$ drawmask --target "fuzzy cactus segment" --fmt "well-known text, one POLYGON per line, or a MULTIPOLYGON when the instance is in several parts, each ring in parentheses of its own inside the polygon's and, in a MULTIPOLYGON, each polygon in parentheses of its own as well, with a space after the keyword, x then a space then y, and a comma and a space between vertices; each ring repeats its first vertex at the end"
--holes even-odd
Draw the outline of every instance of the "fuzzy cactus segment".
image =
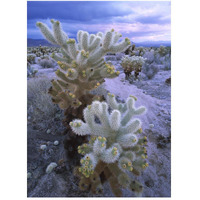
POLYGON ((90 34, 88 32, 80 30, 77 34, 77 40, 69 38, 63 30, 60 21, 51 20, 52 26, 52 31, 44 24, 38 21, 36 25, 37 25, 41 32, 48 41, 61 47, 61 54, 53 54, 52 58, 56 60, 60 68, 60 71, 55 72, 59 79, 54 81, 60 86, 61 90, 57 90, 58 87, 54 87, 53 85, 49 92, 52 97, 53 102, 59 105, 62 109, 66 109, 70 107, 77 108, 81 105, 85 105, 85 102, 81 102, 82 97, 87 95, 89 91, 97 88, 103 83, 105 78, 116 78, 120 73, 116 71, 114 66, 109 64, 105 62, 104 57, 108 52, 113 52, 115 53, 124 51, 130 44, 130 42, 128 38, 119 42, 120 34, 115 33, 113 29, 108 31, 104 33, 90 34), (75 95, 75 98, 68 98, 68 96, 63 94, 67 92, 65 91, 69 91, 75 95))
POLYGON ((147 144, 147 136, 142 137, 139 133, 143 132, 141 128, 142 124, 140 120, 133 117, 143 114, 145 111, 145 107, 136 108, 135 105, 136 97, 132 96, 128 97, 125 103, 118 103, 116 100, 114 95, 108 93, 107 102, 94 101, 84 109, 84 122, 77 119, 71 122, 70 125, 75 134, 82 135, 89 135, 90 139, 88 144, 84 144, 78 147, 78 152, 83 155, 85 155, 81 162, 80 171, 85 178, 90 177, 95 170, 99 170, 94 166, 98 166, 98 163, 103 163, 109 169, 111 173, 122 187, 132 188, 132 181, 126 173, 129 172, 135 173, 144 170, 148 165, 145 159, 147 158, 147 151, 145 147, 147 144), (86 156, 90 157, 90 163, 86 162, 86 156), (107 111, 109 107, 113 110, 111 112, 107 111))

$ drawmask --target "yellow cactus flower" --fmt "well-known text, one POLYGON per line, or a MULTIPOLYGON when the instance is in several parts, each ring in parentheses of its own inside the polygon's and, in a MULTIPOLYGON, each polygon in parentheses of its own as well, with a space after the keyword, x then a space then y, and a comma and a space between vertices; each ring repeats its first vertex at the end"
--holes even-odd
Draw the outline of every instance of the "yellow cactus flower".
POLYGON ((97 138, 100 140, 103 138, 100 136, 97 138))
POLYGON ((88 105, 87 108, 90 109, 91 109, 91 105, 88 105))

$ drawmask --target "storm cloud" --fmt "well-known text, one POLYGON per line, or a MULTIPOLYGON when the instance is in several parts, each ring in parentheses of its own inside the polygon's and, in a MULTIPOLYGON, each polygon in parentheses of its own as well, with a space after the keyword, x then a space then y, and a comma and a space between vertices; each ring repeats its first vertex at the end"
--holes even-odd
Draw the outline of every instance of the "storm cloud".
POLYGON ((171 41, 171 2, 160 2, 124 1, 96 1, 91 2, 87 1, 51 1, 27 1, 27 18, 28 38, 39 39, 43 38, 40 32, 35 25, 38 20, 45 23, 49 26, 51 26, 50 19, 54 19, 60 21, 65 32, 71 37, 76 37, 77 31, 81 29, 89 32, 90 33, 95 33, 99 31, 105 31, 113 28, 121 33, 124 37, 128 37, 136 42, 147 41, 151 40, 154 41, 171 41))

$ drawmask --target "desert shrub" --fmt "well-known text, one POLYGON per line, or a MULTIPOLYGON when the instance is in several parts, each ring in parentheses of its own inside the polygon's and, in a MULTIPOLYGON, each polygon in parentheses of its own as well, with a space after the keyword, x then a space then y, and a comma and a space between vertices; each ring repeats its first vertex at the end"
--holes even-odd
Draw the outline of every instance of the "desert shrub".
POLYGON ((143 58, 146 58, 146 61, 145 62, 150 64, 154 62, 155 58, 155 53, 153 49, 149 51, 146 51, 143 56, 143 58))
POLYGON ((31 66, 31 65, 28 61, 27 64, 27 76, 28 78, 35 77, 35 76, 38 71, 36 70, 32 67, 31 66))
MULTIPOLYGON (((62 119, 62 112, 57 105, 53 104, 50 95, 48 94, 48 90, 51 85, 51 83, 50 79, 45 77, 40 77, 42 78, 36 78, 28 80, 27 87, 28 85, 27 96, 27 104, 28 108, 27 109, 28 115, 31 119, 31 121, 35 123, 41 128, 48 128, 52 126, 52 124, 56 125, 54 121, 55 121, 57 117, 62 119)), ((61 126, 61 120, 59 120, 60 127, 61 126)))
POLYGON ((38 63, 38 64, 44 68, 54 68, 55 66, 55 62, 48 58, 43 58, 45 59, 40 59, 38 63))
POLYGON ((157 73, 159 70, 159 69, 158 65, 154 64, 151 64, 145 63, 142 68, 142 72, 145 74, 148 79, 152 79, 157 73))
POLYGON ((165 57, 164 62, 163 60, 164 67, 165 65, 164 70, 171 70, 171 55, 169 54, 168 53, 165 57))

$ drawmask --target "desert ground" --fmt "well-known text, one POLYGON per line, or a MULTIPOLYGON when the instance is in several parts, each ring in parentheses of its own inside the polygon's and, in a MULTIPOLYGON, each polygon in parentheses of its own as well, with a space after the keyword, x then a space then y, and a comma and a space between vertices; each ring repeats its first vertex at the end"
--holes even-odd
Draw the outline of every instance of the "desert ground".
MULTIPOLYGON (((108 182, 103 185, 104 189, 102 194, 95 195, 85 191, 81 191, 78 186, 79 180, 73 174, 73 170, 76 165, 73 161, 66 157, 63 146, 63 141, 66 136, 66 129, 62 123, 64 116, 63 111, 58 106, 53 104, 49 95, 48 90, 51 85, 51 79, 56 78, 55 72, 59 66, 49 57, 49 53, 46 58, 41 55, 36 55, 31 52, 31 48, 28 48, 29 54, 34 54, 34 58, 30 58, 27 71, 28 97, 28 106, 27 110, 28 114, 27 125, 28 129, 27 136, 28 139, 27 144, 28 157, 27 170, 28 175, 27 180, 28 185, 27 196, 30 197, 88 197, 93 196, 110 197, 114 196, 111 191, 108 182), (46 173, 46 168, 52 161, 59 165, 50 174, 46 173), (45 145, 44 150, 40 145, 45 145)), ((155 53, 157 48, 144 48, 144 52, 141 56, 146 58, 146 65, 141 67, 151 66, 157 70, 153 71, 142 70, 138 78, 134 78, 134 71, 127 80, 121 64, 121 58, 126 54, 122 53, 114 55, 110 54, 105 57, 105 61, 110 61, 120 73, 117 78, 109 79, 105 79, 105 81, 100 87, 93 91, 93 93, 106 96, 107 93, 115 94, 119 102, 124 102, 129 95, 133 95, 137 97, 136 106, 144 106, 148 109, 145 114, 139 117, 141 119, 143 131, 148 139, 148 143, 147 147, 149 167, 137 178, 144 186, 143 197, 171 197, 171 59, 171 54, 167 52, 164 56, 155 53)), ((123 189, 123 196, 128 197, 133 197, 136 195, 128 190, 123 189)), ((137 49, 134 55, 138 55, 137 49)), ((76 157, 73 159, 80 159, 76 157)))

